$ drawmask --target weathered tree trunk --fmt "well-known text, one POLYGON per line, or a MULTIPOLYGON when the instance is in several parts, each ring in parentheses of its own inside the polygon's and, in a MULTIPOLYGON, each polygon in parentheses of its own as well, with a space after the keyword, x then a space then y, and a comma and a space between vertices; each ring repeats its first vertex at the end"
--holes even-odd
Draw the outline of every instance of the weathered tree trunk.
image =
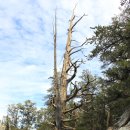
POLYGON ((57 67, 57 55, 56 51, 57 45, 57 38, 56 40, 57 36, 57 27, 56 16, 56 12, 55 15, 55 19, 54 34, 54 83, 55 97, 55 107, 54 105, 55 109, 55 130, 62 130, 62 122, 61 107, 60 95, 58 82, 57 67))
POLYGON ((130 107, 127 109, 126 110, 122 115, 119 120, 114 126, 115 127, 109 127, 108 130, 130 130, 130 107))
POLYGON ((127 109, 126 110, 122 115, 120 119, 115 125, 115 127, 120 128, 126 125, 130 120, 130 107, 127 109))
POLYGON ((106 109, 107 115, 107 119, 106 123, 108 124, 106 124, 107 128, 111 126, 112 126, 112 119, 111 110, 108 106, 106 109))
POLYGON ((68 76, 67 71, 69 69, 70 65, 70 59, 71 61, 70 57, 71 47, 72 33, 72 24, 74 15, 73 13, 71 20, 70 21, 70 25, 68 31, 68 36, 66 46, 66 50, 65 51, 63 64, 61 76, 61 99, 62 107, 62 111, 65 111, 66 107, 66 103, 65 103, 67 96, 67 84, 68 86, 67 80, 68 76))

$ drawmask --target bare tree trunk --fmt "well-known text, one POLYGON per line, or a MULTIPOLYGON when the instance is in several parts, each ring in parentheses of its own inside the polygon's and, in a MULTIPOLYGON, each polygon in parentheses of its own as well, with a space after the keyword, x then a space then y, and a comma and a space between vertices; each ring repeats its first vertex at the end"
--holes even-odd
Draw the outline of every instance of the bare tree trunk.
POLYGON ((111 127, 112 125, 112 119, 111 110, 108 106, 108 108, 106 108, 107 116, 107 123, 106 121, 107 125, 106 123, 107 128, 111 127))
POLYGON ((62 123, 61 118, 62 120, 61 113, 61 106, 60 95, 58 82, 57 67, 57 55, 56 51, 57 43, 57 38, 56 40, 57 36, 57 28, 56 15, 56 11, 55 13, 55 19, 54 34, 54 82, 55 96, 55 130, 62 130, 62 123))
POLYGON ((66 106, 65 102, 67 97, 67 84, 68 86, 67 81, 67 76, 68 78, 67 70, 69 69, 70 65, 70 56, 71 46, 72 32, 71 27, 72 29, 72 25, 74 14, 73 14, 71 19, 70 22, 70 26, 68 32, 68 36, 66 46, 66 51, 65 51, 63 64, 61 76, 61 96, 62 110, 65 111, 66 107, 66 106))

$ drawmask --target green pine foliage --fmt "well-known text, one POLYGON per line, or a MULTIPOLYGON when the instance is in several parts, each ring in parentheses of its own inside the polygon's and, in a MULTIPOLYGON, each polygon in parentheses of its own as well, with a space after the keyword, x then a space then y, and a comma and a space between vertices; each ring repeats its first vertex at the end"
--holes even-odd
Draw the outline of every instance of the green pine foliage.
POLYGON ((94 45, 95 47, 89 56, 89 59, 93 58, 98 56, 101 62, 103 62, 103 66, 101 67, 105 70, 103 71, 104 77, 103 76, 102 79, 105 91, 105 105, 109 106, 110 110, 111 110, 112 120, 112 126, 116 122, 128 106, 129 108, 130 100, 130 10, 129 5, 125 6, 123 10, 122 10, 121 14, 113 18, 111 24, 106 26, 98 26, 94 28, 94 36, 88 40, 89 43, 94 45))

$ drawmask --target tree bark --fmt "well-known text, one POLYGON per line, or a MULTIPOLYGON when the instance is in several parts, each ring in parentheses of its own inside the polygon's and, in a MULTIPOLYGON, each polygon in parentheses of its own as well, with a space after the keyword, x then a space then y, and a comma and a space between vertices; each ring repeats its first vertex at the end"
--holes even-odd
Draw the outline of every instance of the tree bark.
POLYGON ((57 49, 57 25, 56 18, 57 20, 56 15, 56 11, 55 14, 55 19, 54 34, 54 83, 55 97, 55 130, 62 130, 62 121, 61 110, 61 106, 60 95, 58 82, 57 67, 57 54, 56 49, 57 51, 56 47, 57 49))
POLYGON ((127 109, 126 110, 122 115, 120 119, 115 125, 115 127, 120 128, 126 125, 130 120, 130 107, 127 109))

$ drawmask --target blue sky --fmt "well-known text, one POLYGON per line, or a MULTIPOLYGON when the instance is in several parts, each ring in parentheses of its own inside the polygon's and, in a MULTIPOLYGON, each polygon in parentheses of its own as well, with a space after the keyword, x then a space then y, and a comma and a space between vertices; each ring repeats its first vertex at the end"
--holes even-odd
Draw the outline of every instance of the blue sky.
MULTIPOLYGON (((65 47, 67 30, 70 17, 75 4, 77 3, 77 7, 75 13, 77 17, 85 14, 89 15, 81 21, 80 25, 76 29, 76 33, 73 38, 77 39, 78 37, 78 41, 83 42, 86 37, 91 35, 90 27, 101 24, 101 25, 105 25, 110 23, 112 16, 119 13, 119 9, 118 9, 120 2, 119 0, 77 0, 33 0, 0 0, 0 118, 6 114, 6 109, 9 104, 22 102, 29 99, 37 103, 37 106, 43 106, 44 103, 43 100, 44 95, 48 92, 46 91, 50 86, 51 83, 48 77, 52 76, 53 72, 53 31, 52 29, 54 21, 54 11, 57 7, 58 27, 58 65, 59 69, 61 69, 63 52, 65 47)), ((98 75, 100 72, 100 64, 97 59, 96 59, 91 62, 87 62, 82 68, 88 69, 94 74, 98 75)), ((88 53, 91 49, 91 45, 87 47, 88 53)), ((79 72, 82 72, 81 68, 79 72)))

